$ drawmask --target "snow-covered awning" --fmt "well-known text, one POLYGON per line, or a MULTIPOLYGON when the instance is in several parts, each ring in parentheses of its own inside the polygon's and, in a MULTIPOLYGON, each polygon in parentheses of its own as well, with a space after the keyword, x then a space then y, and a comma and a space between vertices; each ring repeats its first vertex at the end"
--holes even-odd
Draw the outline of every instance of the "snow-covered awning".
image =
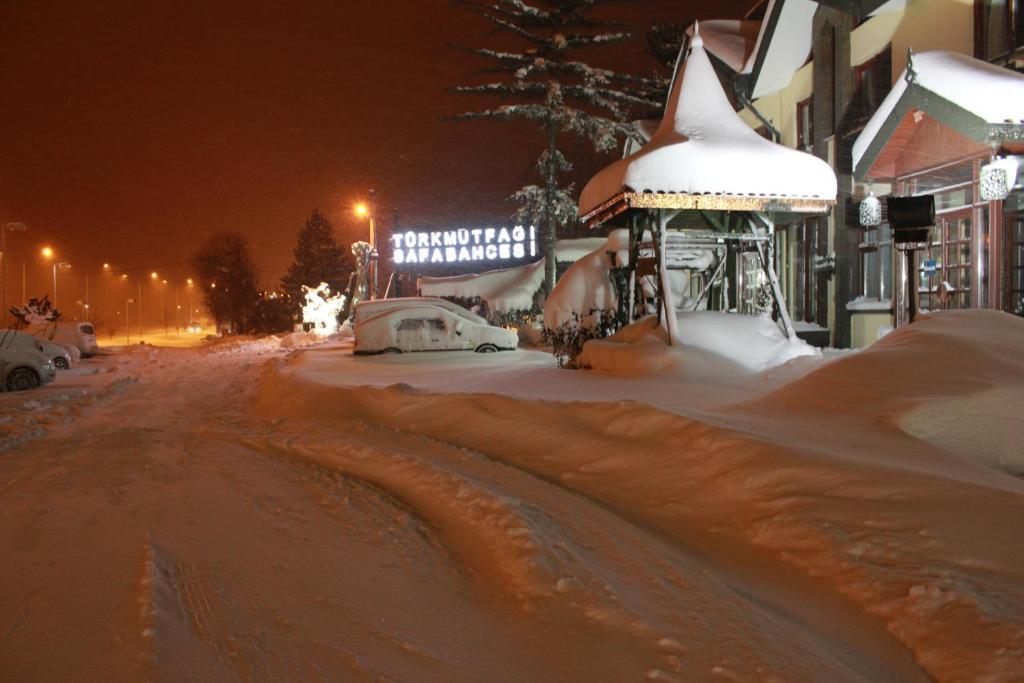
POLYGON ((1013 149, 1024 145, 1024 75, 965 55, 946 51, 931 51, 912 55, 905 70, 853 145, 854 174, 857 179, 894 177, 898 158, 913 139, 918 125, 925 115, 954 130, 980 149, 1006 146, 1013 149))
POLYGON ((701 36, 696 30, 691 51, 674 81, 662 121, 650 142, 637 152, 606 167, 588 182, 578 201, 582 220, 595 225, 628 208, 654 208, 801 212, 825 212, 835 203, 837 183, 834 173, 827 163, 809 154, 779 145, 756 134, 732 108, 705 50, 701 36))
POLYGON ((881 13, 903 9, 907 0, 770 0, 753 50, 742 69, 739 81, 740 87, 753 100, 778 91, 788 86, 794 75, 807 61, 812 49, 814 16, 820 5, 834 7, 861 20, 881 13))
POLYGON ((812 26, 814 14, 819 5, 812 0, 770 0, 755 47, 742 70, 750 99, 756 99, 766 94, 780 90, 788 85, 794 73, 806 62, 812 47, 812 26))

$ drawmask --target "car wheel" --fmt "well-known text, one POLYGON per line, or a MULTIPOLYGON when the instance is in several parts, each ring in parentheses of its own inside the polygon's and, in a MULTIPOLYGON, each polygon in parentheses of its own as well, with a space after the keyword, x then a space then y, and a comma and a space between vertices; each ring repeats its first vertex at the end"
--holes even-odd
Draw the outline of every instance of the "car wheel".
POLYGON ((388 347, 381 351, 382 354, 400 354, 404 352, 396 347, 388 347))
POLYGON ((70 364, 66 358, 62 356, 59 356, 55 358, 54 357, 53 361, 55 368, 63 370, 70 368, 70 364))
POLYGON ((36 371, 28 367, 18 367, 11 371, 8 376, 5 385, 7 391, 22 391, 35 389, 40 386, 40 379, 36 371))
POLYGON ((497 347, 492 344, 482 344, 474 350, 478 353, 493 353, 498 351, 497 347))

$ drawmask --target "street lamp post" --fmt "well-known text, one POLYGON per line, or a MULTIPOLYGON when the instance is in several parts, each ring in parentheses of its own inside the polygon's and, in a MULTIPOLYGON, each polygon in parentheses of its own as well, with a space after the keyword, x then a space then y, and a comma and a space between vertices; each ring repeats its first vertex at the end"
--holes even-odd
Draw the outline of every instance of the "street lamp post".
POLYGON ((53 307, 57 309, 57 275, 58 269, 62 269, 70 268, 72 264, 62 261, 53 263, 53 307))
POLYGON ((12 222, 4 225, 2 230, 0 230, 0 278, 2 278, 2 296, 2 305, 3 315, 6 316, 8 308, 7 305, 7 288, 6 267, 7 261, 6 236, 7 230, 18 231, 25 231, 27 226, 22 223, 12 222))
POLYGON ((166 317, 165 298, 165 291, 167 283, 167 279, 161 280, 160 289, 161 315, 161 320, 165 335, 168 334, 166 317))
POLYGON ((138 283, 138 294, 137 298, 138 310, 138 322, 140 343, 142 340, 142 293, 141 282, 142 280, 140 276, 138 283))
POLYGON ((368 218, 369 228, 369 242, 371 246, 371 250, 370 261, 368 265, 369 273, 367 273, 369 282, 369 298, 372 300, 377 298, 378 282, 378 271, 376 254, 377 248, 375 221, 375 189, 369 189, 369 199, 365 204, 361 203, 356 206, 356 212, 357 216, 368 218))
POLYGON ((126 344, 129 345, 131 344, 130 339, 130 326, 128 323, 128 315, 130 308, 130 304, 134 303, 134 299, 130 298, 126 298, 125 315, 126 337, 126 344))
POLYGON ((186 325, 190 325, 191 323, 193 312, 192 302, 193 284, 193 280, 190 278, 187 279, 188 293, 188 314, 186 322, 186 325))

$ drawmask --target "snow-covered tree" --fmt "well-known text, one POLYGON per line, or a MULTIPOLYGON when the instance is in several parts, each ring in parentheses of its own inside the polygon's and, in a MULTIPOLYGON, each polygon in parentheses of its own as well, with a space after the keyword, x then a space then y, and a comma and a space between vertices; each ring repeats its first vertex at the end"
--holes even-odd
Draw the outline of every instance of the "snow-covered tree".
POLYGON ((324 281, 335 291, 344 291, 354 266, 353 260, 346 250, 338 246, 335 240, 333 228, 325 216, 319 210, 315 210, 298 233, 297 244, 294 251, 294 261, 281 281, 281 285, 289 300, 295 313, 299 311, 304 300, 302 289, 304 285, 315 286, 324 281))
POLYGON ((524 187, 510 197, 520 205, 516 220, 540 225, 546 252, 544 290, 548 294, 554 286, 556 271, 554 243, 558 229, 578 218, 571 185, 563 186, 558 178, 572 169, 572 164, 559 149, 560 135, 567 132, 588 139, 598 151, 615 150, 623 137, 635 133, 627 121, 633 108, 648 110, 661 104, 642 95, 653 85, 650 79, 622 74, 574 59, 575 52, 609 46, 629 38, 629 34, 588 16, 592 8, 609 4, 610 0, 465 0, 456 4, 467 6, 504 32, 514 34, 525 44, 522 49, 511 51, 483 48, 466 48, 493 63, 485 72, 499 76, 496 81, 454 88, 456 92, 497 97, 503 101, 502 105, 457 115, 456 119, 524 119, 538 125, 547 141, 536 165, 542 182, 524 187))
POLYGON ((659 102, 659 109, 651 114, 651 118, 659 118, 668 95, 671 79, 679 53, 686 36, 686 26, 693 22, 687 21, 681 23, 659 24, 652 24, 645 35, 648 54, 663 68, 662 74, 653 74, 651 81, 651 86, 643 92, 644 96, 659 102))

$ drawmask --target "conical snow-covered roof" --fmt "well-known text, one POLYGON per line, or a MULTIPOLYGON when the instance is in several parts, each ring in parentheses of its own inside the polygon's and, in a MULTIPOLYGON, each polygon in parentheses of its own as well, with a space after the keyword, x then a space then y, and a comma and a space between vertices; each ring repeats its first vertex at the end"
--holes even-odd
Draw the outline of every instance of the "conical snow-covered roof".
POLYGON ((578 202, 583 219, 612 215, 625 208, 676 208, 689 209, 823 212, 836 201, 836 176, 828 164, 814 156, 767 140, 750 128, 732 108, 706 52, 700 35, 695 29, 691 52, 675 78, 662 121, 650 142, 640 150, 604 168, 587 183, 578 202))

